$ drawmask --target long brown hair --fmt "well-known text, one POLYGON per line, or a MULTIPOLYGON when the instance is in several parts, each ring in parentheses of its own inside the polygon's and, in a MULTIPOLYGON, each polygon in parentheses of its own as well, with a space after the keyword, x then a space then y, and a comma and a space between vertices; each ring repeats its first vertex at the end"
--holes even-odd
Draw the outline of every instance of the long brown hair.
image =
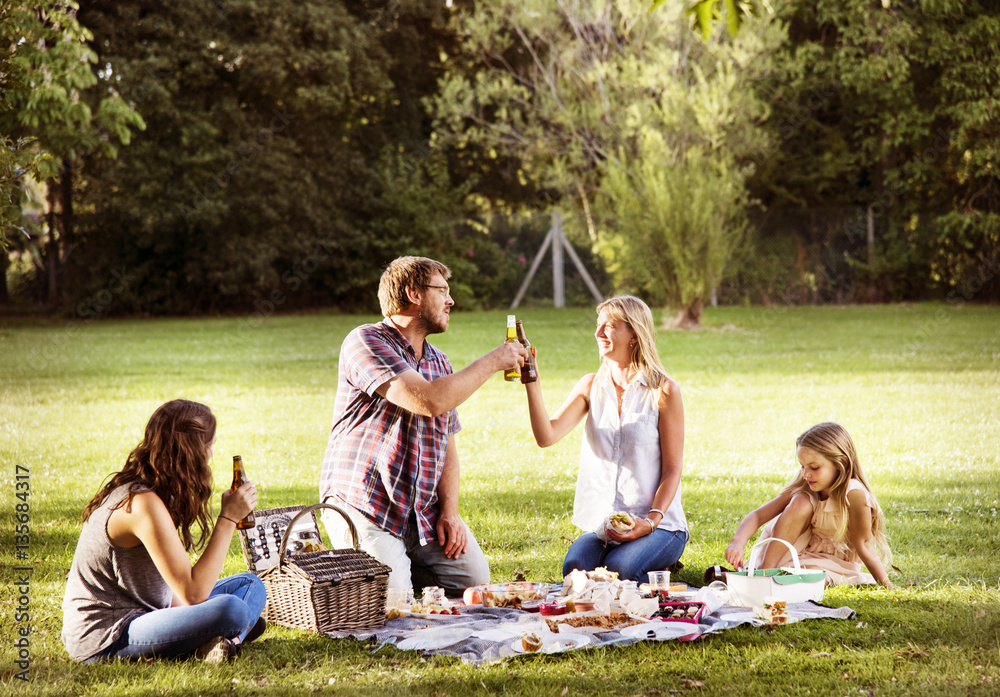
MULTIPOLYGON (((849 481, 856 478, 875 499, 874 493, 862 469, 855 445, 851 437, 844 427, 834 422, 824 422, 809 428, 796 439, 796 447, 803 447, 813 450, 831 461, 837 470, 837 477, 830 489, 830 497, 845 514, 841 518, 834 542, 838 545, 852 547, 848 537, 847 492, 849 481)), ((892 556, 888 541, 883 513, 876 499, 872 512, 872 537, 876 551, 887 566, 891 564, 892 556)), ((793 494, 802 491, 810 491, 801 470, 783 490, 793 494)))
POLYGON ((209 466, 210 450, 215 438, 216 420, 209 407, 193 401, 178 399, 162 404, 149 419, 142 442, 130 453, 122 470, 112 475, 83 510, 83 521, 87 520, 113 490, 123 485, 128 485, 128 497, 114 508, 126 507, 130 511, 133 496, 144 490, 154 491, 165 504, 180 534, 186 550, 198 549, 205 545, 209 514, 208 506, 212 493, 212 472, 209 466), (196 543, 190 528, 196 523, 199 529, 196 543))

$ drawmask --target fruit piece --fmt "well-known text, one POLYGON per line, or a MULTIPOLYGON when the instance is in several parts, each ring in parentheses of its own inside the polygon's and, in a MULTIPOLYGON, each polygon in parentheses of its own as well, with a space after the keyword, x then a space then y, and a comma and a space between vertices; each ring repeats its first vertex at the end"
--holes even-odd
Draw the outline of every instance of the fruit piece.
POLYGON ((474 587, 471 587, 466 589, 463 595, 463 600, 466 605, 475 605, 483 603, 481 592, 474 587))

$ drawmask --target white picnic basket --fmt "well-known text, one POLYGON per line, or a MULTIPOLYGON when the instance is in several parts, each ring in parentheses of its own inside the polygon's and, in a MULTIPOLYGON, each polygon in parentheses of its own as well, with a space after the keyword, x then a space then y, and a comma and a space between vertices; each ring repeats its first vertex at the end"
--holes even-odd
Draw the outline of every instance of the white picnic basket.
POLYGON ((761 607, 766 597, 789 602, 821 601, 824 595, 826 575, 825 571, 807 570, 801 568, 798 555, 793 545, 780 538, 765 538, 757 542, 753 547, 745 570, 725 573, 725 579, 728 589, 730 606, 761 607), (757 569, 758 557, 762 555, 762 545, 770 542, 779 542, 787 546, 791 552, 794 569, 789 573, 782 569, 757 569))

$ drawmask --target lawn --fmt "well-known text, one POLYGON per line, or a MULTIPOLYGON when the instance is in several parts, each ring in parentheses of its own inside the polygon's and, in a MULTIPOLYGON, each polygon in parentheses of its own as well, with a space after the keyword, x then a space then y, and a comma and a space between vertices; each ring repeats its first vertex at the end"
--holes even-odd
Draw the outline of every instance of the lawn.
MULTIPOLYGON (((5 637, 1 680, 5 693, 61 695, 261 694, 463 695, 498 693, 515 695, 808 694, 1000 694, 1000 486, 1000 308, 927 304, 898 306, 708 309, 703 332, 659 332, 660 355, 685 395, 686 437, 683 501, 692 529, 680 579, 698 584, 706 567, 723 561, 722 552, 742 515, 775 493, 795 470, 794 439, 806 427, 826 419, 842 422, 854 437, 866 472, 884 509, 895 558, 894 590, 875 588, 828 590, 826 603, 856 609, 855 621, 801 623, 773 630, 741 628, 690 643, 667 642, 521 658, 481 668, 389 649, 373 654, 369 645, 274 627, 232 664, 214 668, 191 661, 81 666, 70 661, 59 640, 63 588, 78 534, 81 508, 140 439, 146 419, 161 402, 180 396, 211 405, 220 422, 214 464, 218 491, 229 484, 232 455, 241 454, 264 507, 313 503, 334 400, 338 349, 345 333, 371 316, 321 315, 77 322, 31 319, 2 320, 0 338, 6 368, 0 376, 4 586, 0 634, 5 637), (14 505, 30 506, 30 536, 25 559, 15 559, 14 505), (17 677, 15 637, 24 629, 31 659, 26 682, 17 677), (30 486, 26 503, 16 498, 18 480, 30 486)), ((552 448, 540 451, 531 439, 523 388, 495 376, 461 408, 462 513, 479 538, 498 582, 523 569, 532 580, 558 580, 565 548, 577 532, 570 522, 580 430, 552 448)), ((577 378, 597 368, 592 309, 540 310, 519 313, 538 352, 544 392, 550 410, 556 408, 577 378)), ((434 340, 460 368, 503 340, 505 312, 454 314, 450 330, 434 340)), ((245 570, 235 538, 225 571, 245 570)))

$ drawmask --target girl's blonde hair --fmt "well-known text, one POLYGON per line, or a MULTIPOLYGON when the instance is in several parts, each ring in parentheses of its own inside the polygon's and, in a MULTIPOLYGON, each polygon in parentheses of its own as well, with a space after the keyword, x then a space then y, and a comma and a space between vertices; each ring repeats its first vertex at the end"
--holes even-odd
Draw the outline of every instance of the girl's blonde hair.
MULTIPOLYGON (((892 558, 884 523, 884 516, 871 487, 862 469, 855 445, 851 437, 844 427, 834 422, 824 422, 809 428, 796 439, 796 447, 806 447, 822 455, 833 463, 838 473, 830 491, 830 497, 843 511, 847 512, 847 492, 850 479, 858 479, 876 502, 872 511, 872 524, 871 533, 876 550, 885 565, 890 567, 892 558)), ((848 515, 843 515, 833 543, 839 546, 851 547, 848 535, 848 515)), ((783 490, 792 494, 804 491, 808 492, 809 488, 801 470, 783 490)))
POLYGON ((641 371, 645 371, 650 388, 657 389, 668 379, 667 373, 658 355, 656 348, 654 323, 651 310, 641 299, 628 295, 619 295, 608 299, 597 306, 596 310, 598 314, 606 310, 611 318, 625 323, 636 335, 637 341, 632 350, 632 360, 628 377, 630 380, 641 371))

